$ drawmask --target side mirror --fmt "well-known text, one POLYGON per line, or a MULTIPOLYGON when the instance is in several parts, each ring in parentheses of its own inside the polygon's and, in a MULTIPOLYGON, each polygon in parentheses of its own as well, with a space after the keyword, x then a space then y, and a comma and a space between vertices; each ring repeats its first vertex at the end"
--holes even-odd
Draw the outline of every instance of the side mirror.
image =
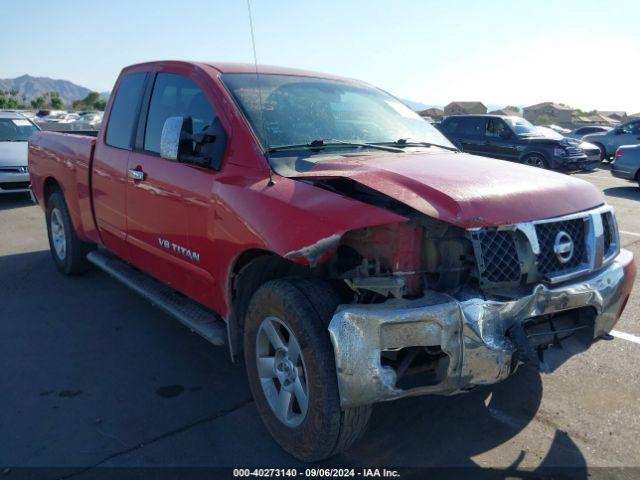
POLYGON ((179 161, 180 154, 184 152, 184 145, 191 134, 191 123, 190 118, 186 118, 179 116, 167 118, 163 126, 160 142, 160 156, 166 160, 175 161, 179 161), (181 142, 183 144, 183 148, 181 152, 181 142))
POLYGON ((218 118, 209 126, 201 132, 193 134, 193 122, 191 117, 176 116, 167 118, 163 127, 160 144, 160 156, 166 160, 190 163, 204 167, 213 167, 216 171, 220 169, 224 155, 226 144, 226 134, 218 118))
POLYGON ((620 127, 619 127, 615 129, 613 133, 616 135, 620 135, 624 133, 624 130, 620 127))

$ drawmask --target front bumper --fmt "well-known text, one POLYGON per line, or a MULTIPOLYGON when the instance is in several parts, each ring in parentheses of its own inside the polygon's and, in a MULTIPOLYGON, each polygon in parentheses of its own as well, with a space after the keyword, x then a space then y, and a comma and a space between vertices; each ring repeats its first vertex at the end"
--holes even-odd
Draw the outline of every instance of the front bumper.
POLYGON ((600 163, 600 157, 596 158, 585 155, 575 156, 554 157, 554 161, 556 165, 560 168, 569 169, 584 168, 596 165, 600 163))
POLYGON ((341 405, 349 407, 423 394, 451 394, 482 385, 499 382, 514 372, 518 362, 518 347, 506 334, 510 328, 531 318, 589 307, 595 311, 593 339, 606 334, 614 327, 627 301, 636 273, 632 252, 623 250, 609 266, 595 273, 553 288, 541 284, 535 287, 530 295, 511 301, 486 300, 480 297, 459 299, 443 294, 432 292, 417 300, 390 300, 381 304, 357 305, 341 305, 328 326, 334 349, 341 405), (396 351, 410 347, 439 347, 449 359, 443 378, 438 383, 407 389, 398 388, 396 370, 382 363, 382 351, 396 351))
POLYGON ((0 169, 0 194, 6 193, 29 192, 29 173, 25 172, 18 172, 17 169, 21 167, 16 167, 16 171, 8 169, 0 169))

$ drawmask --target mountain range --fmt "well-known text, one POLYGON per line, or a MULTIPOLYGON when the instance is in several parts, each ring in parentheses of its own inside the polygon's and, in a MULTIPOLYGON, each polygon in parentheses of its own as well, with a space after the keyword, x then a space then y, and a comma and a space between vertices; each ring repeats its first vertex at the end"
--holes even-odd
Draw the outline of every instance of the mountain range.
POLYGON ((18 99, 28 102, 48 92, 54 91, 58 92, 64 104, 69 105, 74 101, 86 97, 91 90, 67 80, 53 79, 46 77, 35 77, 28 75, 23 75, 12 79, 0 79, 0 90, 9 91, 14 90, 18 92, 18 99))

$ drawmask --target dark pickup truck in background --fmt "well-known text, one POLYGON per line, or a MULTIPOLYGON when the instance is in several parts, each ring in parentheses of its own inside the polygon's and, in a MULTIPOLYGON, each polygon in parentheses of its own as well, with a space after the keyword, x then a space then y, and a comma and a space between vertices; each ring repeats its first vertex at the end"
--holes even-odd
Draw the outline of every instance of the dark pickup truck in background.
POLYGON ((45 212, 52 259, 63 274, 80 274, 95 264, 216 345, 227 344, 234 359, 244 358, 248 380, 258 411, 274 439, 290 453, 304 460, 318 460, 346 449, 364 433, 373 403, 424 394, 449 395, 505 380, 525 361, 547 371, 611 331, 627 303, 635 276, 633 253, 621 248, 615 215, 594 185, 569 176, 459 152, 443 135, 395 98, 359 81, 276 67, 167 61, 139 64, 124 69, 115 84, 98 137, 37 131, 28 142, 32 193, 45 212))
POLYGON ((542 134, 538 129, 525 119, 515 116, 485 115, 457 115, 444 118, 438 127, 451 142, 463 151, 471 154, 518 162, 536 167, 554 169, 577 169, 586 168, 594 164, 584 151, 573 141, 569 139, 553 139, 542 134))

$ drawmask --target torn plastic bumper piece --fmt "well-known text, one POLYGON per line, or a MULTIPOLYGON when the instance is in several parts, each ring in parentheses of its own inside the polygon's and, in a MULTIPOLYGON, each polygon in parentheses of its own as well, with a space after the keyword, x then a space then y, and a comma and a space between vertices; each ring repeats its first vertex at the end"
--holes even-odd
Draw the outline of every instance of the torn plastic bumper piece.
POLYGON ((469 298, 458 298, 430 291, 418 300, 392 299, 380 304, 354 305, 341 305, 330 322, 329 330, 334 349, 341 405, 349 407, 423 394, 454 394, 480 385, 498 383, 514 372, 520 361, 535 361, 534 355, 541 345, 563 342, 574 332, 555 327, 552 320, 550 330, 544 326, 552 316, 561 323, 563 314, 577 311, 594 313, 577 315, 578 323, 569 329, 588 333, 589 342, 608 333, 615 325, 628 298, 636 273, 633 254, 623 249, 613 263, 596 273, 550 288, 542 284, 535 286, 530 294, 511 301, 486 300, 479 295, 469 298), (381 362, 383 352, 397 351, 410 347, 437 347, 450 359, 443 377, 436 383, 403 390, 397 386, 397 370, 381 362))

